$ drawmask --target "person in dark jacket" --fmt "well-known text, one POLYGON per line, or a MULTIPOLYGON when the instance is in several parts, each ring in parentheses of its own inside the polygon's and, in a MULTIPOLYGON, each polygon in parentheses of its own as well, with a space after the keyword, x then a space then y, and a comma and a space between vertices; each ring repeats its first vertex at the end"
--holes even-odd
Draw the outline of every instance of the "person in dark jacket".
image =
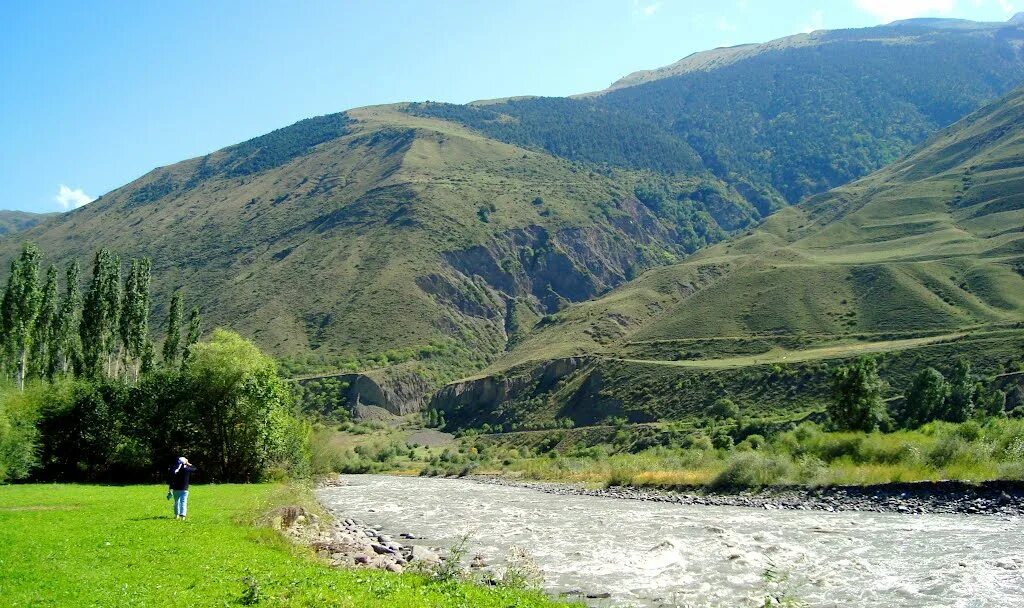
POLYGON ((170 478, 169 493, 173 494, 174 504, 174 513, 176 519, 185 520, 187 511, 187 501, 190 479, 190 475, 197 469, 183 456, 178 458, 175 466, 171 467, 170 472, 170 478))

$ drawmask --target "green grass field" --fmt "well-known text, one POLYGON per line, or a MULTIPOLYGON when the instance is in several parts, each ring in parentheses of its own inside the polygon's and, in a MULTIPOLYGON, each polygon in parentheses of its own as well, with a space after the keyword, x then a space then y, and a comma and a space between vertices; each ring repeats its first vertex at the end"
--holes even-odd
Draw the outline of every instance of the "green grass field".
POLYGON ((259 606, 337 606, 538 607, 555 605, 538 593, 504 589, 489 589, 464 582, 436 582, 422 575, 365 570, 335 570, 316 560, 309 551, 292 546, 273 530, 252 526, 251 522, 272 506, 308 501, 308 494, 280 485, 238 485, 194 486, 190 498, 188 522, 173 520, 170 503, 164 499, 164 486, 134 486, 22 485, 0 487, 0 604, 7 607, 146 606, 243 606, 245 593, 258 588, 259 606))

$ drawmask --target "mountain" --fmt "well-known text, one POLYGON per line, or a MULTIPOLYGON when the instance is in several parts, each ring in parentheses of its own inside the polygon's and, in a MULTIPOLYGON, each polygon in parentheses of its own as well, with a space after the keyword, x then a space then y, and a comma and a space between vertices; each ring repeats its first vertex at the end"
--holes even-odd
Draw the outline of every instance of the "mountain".
POLYGON ((17 233, 28 229, 36 225, 47 218, 56 214, 40 214, 28 212, 9 210, 0 210, 0 236, 17 233))
POLYGON ((79 209, 51 218, 15 236, 0 237, 0 264, 14 254, 23 239, 36 241, 54 263, 77 258, 87 265, 94 250, 105 246, 127 256, 149 255, 154 262, 155 327, 162 323, 169 294, 180 286, 203 310, 207 326, 227 325, 286 360, 288 374, 378 367, 374 400, 359 389, 358 402, 406 411, 432 386, 484 367, 568 305, 597 297, 651 268, 675 262, 752 225, 803 196, 860 176, 1024 78, 1020 46, 1024 29, 1006 24, 963 27, 928 24, 814 33, 806 44, 770 44, 739 59, 579 99, 517 98, 465 106, 416 102, 364 108, 309 119, 210 154, 157 169, 79 209))
POLYGON ((448 104, 413 104, 408 111, 460 122, 493 138, 579 161, 664 172, 710 171, 753 200, 789 202, 836 187, 890 163, 932 134, 1024 81, 1024 30, 1019 23, 981 23, 953 20, 911 20, 873 28, 812 32, 768 42, 701 52, 661 69, 631 74, 606 90, 575 98, 529 98, 459 106, 448 104))
POLYGON ((714 217, 731 228, 758 219, 759 213, 739 195, 708 175, 672 178, 672 188, 693 193, 659 215, 637 200, 633 190, 644 176, 624 171, 597 172, 587 166, 488 139, 455 124, 401 113, 400 106, 368 108, 311 119, 209 155, 160 168, 78 210, 59 216, 6 242, 5 253, 10 256, 22 239, 32 239, 54 259, 79 258, 85 265, 98 247, 152 258, 159 321, 169 293, 179 285, 203 310, 209 325, 227 325, 254 338, 277 355, 317 354, 309 366, 342 365, 350 355, 389 361, 442 353, 463 370, 484 363, 489 355, 502 351, 516 331, 568 303, 597 296, 648 266, 665 263, 725 234, 714 217))
POLYGON ((702 250, 681 263, 652 270, 600 298, 570 308, 544 320, 538 329, 479 378, 445 387, 433 404, 461 421, 553 420, 563 416, 590 423, 611 414, 639 420, 697 415, 720 395, 744 401, 754 410, 811 411, 825 395, 824 362, 868 353, 889 353, 884 369, 897 392, 923 365, 947 366, 958 355, 969 356, 983 373, 997 372, 1024 349, 1024 128, 1024 87, 933 136, 911 155, 867 177, 782 210, 746 234, 702 250))

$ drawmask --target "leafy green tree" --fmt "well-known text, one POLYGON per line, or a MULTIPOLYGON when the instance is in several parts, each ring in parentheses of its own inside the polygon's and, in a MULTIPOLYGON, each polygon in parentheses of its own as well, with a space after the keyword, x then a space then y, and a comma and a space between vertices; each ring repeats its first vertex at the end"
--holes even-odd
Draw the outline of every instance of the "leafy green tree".
POLYGON ((1005 409, 1006 405, 1007 395, 1004 391, 997 389, 987 395, 981 404, 984 414, 988 416, 1006 417, 1006 413, 1005 409))
POLYGON ((9 386, 0 386, 0 483, 27 478, 37 464, 39 433, 37 426, 40 401, 37 388, 32 387, 23 393, 9 386))
POLYGON ((946 380, 940 372, 933 368, 929 367, 918 374, 906 396, 902 407, 893 412, 895 421, 901 428, 916 428, 941 416, 950 393, 950 387, 946 380))
POLYGON ((35 322, 39 314, 42 297, 39 280, 39 268, 40 252, 33 243, 26 243, 23 248, 19 257, 12 261, 10 275, 0 305, 0 341, 2 341, 9 369, 13 370, 19 388, 23 390, 28 369, 35 322))
POLYGON ((130 374, 133 380, 137 381, 149 343, 150 290, 151 274, 151 264, 148 258, 132 260, 124 288, 122 312, 120 318, 120 334, 123 350, 125 372, 130 374))
POLYGON ((51 353, 54 349, 55 328, 58 315, 58 269, 52 265, 48 267, 46 279, 41 294, 39 312, 32 329, 32 343, 29 366, 31 375, 42 377, 49 377, 51 353))
POLYGON ((712 406, 711 413, 716 419, 722 420, 737 419, 740 415, 739 407, 731 400, 723 397, 716 400, 712 406))
POLYGON ((965 358, 961 357, 955 362, 950 379, 950 388, 941 417, 944 420, 952 422, 963 422, 969 419, 974 413, 977 388, 975 379, 972 374, 970 364, 965 358))
POLYGON ((200 340, 202 333, 202 326, 200 314, 200 309, 197 307, 193 307, 190 313, 188 330, 183 355, 183 364, 188 361, 192 349, 200 340))
POLYGON ((175 292, 172 297, 169 308, 165 338, 162 349, 162 359, 165 366, 174 366, 178 360, 181 342, 182 302, 182 294, 179 292, 175 292))
POLYGON ((93 274, 85 295, 80 332, 83 354, 83 371, 87 376, 97 377, 103 373, 105 361, 110 347, 111 335, 116 333, 119 303, 119 286, 116 293, 111 283, 119 282, 119 271, 115 274, 115 268, 119 264, 114 256, 106 249, 100 249, 94 257, 93 274), (111 307, 111 300, 116 300, 115 307, 111 307))
POLYGON ((199 432, 194 441, 205 454, 205 469, 212 480, 255 481, 260 479, 268 466, 288 459, 287 450, 293 439, 288 434, 298 432, 291 415, 291 394, 285 383, 277 376, 276 363, 250 342, 229 331, 216 329, 207 342, 193 344, 184 371, 188 381, 193 405, 191 411, 199 432))
POLYGON ((877 372, 877 364, 873 358, 863 357, 850 364, 842 366, 834 370, 832 376, 832 399, 828 407, 828 415, 833 426, 839 430, 866 431, 876 430, 884 419, 885 409, 881 395, 883 386, 877 372))
POLYGON ((82 348, 80 335, 82 312, 82 296, 80 288, 80 268, 77 261, 71 261, 66 270, 66 277, 65 294, 60 304, 60 308, 54 329, 53 351, 51 355, 50 377, 54 377, 57 373, 67 374, 81 367, 82 348))

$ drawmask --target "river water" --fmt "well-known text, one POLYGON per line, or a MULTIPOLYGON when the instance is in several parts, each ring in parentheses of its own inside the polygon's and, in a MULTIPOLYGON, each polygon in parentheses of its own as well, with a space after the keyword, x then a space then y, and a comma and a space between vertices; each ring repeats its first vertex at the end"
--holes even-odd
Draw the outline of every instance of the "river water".
POLYGON ((498 569, 513 546, 523 549, 543 572, 545 588, 552 592, 579 591, 590 594, 610 593, 610 600, 585 600, 596 606, 762 606, 766 593, 797 598, 807 606, 1024 607, 1024 518, 974 515, 917 515, 765 510, 751 508, 691 506, 597 497, 554 495, 531 489, 478 483, 470 480, 365 475, 343 477, 346 485, 318 490, 319 499, 339 517, 352 518, 391 535, 407 532, 419 537, 414 543, 446 548, 468 533, 470 555, 480 554, 498 569))

